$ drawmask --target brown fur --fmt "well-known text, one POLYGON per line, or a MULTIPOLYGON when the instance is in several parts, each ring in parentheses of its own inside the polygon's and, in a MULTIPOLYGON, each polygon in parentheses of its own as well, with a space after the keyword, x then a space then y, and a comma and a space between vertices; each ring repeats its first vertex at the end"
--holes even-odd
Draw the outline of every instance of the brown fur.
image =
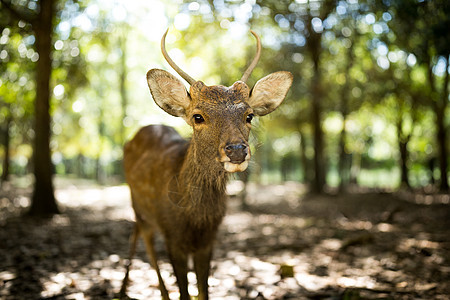
POLYGON ((191 159, 186 159, 193 150, 189 143, 183 139, 170 127, 158 125, 143 127, 133 140, 125 145, 125 170, 132 194, 133 206, 139 224, 145 227, 156 227, 164 236, 167 240, 176 241, 176 245, 181 251, 194 252, 199 248, 207 246, 212 239, 198 239, 204 235, 213 236, 225 212, 225 204, 222 198, 217 199, 217 194, 224 194, 227 173, 219 168, 212 175, 209 168, 200 168, 191 159), (132 159, 143 153, 147 153, 136 160, 132 159), (212 212, 211 205, 215 208, 212 212))

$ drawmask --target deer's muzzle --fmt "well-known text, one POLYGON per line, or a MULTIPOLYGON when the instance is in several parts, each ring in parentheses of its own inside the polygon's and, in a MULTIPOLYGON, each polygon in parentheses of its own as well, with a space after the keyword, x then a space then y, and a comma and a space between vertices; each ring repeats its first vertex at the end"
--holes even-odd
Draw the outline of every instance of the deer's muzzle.
POLYGON ((225 146, 225 154, 230 158, 230 162, 235 164, 239 164, 245 161, 246 156, 248 155, 248 146, 242 143, 238 144, 229 144, 225 146))
POLYGON ((231 172, 240 172, 245 171, 248 166, 248 161, 250 158, 250 150, 247 144, 243 143, 236 144, 228 144, 224 147, 224 151, 227 157, 227 161, 224 162, 224 167, 226 171, 231 172))

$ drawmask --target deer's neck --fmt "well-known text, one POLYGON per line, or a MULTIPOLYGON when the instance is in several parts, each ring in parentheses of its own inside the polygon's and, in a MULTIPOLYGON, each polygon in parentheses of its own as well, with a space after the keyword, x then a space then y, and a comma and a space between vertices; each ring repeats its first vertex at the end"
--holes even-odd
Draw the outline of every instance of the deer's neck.
POLYGON ((219 223, 225 213, 225 194, 226 184, 228 180, 228 174, 219 163, 215 159, 215 153, 210 153, 201 150, 191 141, 183 164, 177 179, 177 189, 180 196, 181 194, 180 206, 185 207, 185 212, 195 214, 195 219, 200 223, 219 223))

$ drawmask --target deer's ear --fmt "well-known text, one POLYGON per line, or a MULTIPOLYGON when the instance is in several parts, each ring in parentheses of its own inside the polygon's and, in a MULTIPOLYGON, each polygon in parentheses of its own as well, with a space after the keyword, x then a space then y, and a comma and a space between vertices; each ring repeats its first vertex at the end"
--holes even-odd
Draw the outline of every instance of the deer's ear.
POLYGON ((284 71, 280 71, 268 75, 259 80, 255 85, 252 90, 249 98, 248 103, 253 110, 256 115, 261 116, 265 115, 275 110, 281 103, 284 99, 291 85, 293 80, 293 76, 290 72, 284 71))
POLYGON ((186 111, 190 103, 190 98, 183 83, 173 75, 166 71, 158 69, 151 69, 147 74, 147 82, 154 100, 158 106, 171 115, 179 117, 183 117, 186 115, 186 111))

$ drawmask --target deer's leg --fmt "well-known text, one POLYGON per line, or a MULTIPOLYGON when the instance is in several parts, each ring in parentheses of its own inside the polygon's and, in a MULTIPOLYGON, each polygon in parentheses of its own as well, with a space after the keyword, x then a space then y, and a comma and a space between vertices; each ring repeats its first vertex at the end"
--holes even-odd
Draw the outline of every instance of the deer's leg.
POLYGON ((146 246, 147 253, 149 257, 151 266, 154 268, 157 273, 161 295, 164 300, 170 300, 168 294, 168 293, 161 275, 157 260, 156 252, 154 248, 154 232, 151 230, 146 230, 143 235, 143 236, 146 246))
POLYGON ((201 300, 208 300, 208 280, 210 269, 210 263, 212 255, 212 246, 208 246, 207 248, 197 251, 194 255, 194 266, 197 278, 198 292, 199 292, 198 299, 201 300))
POLYGON ((130 237, 130 242, 129 259, 126 266, 126 271, 122 284, 122 285, 119 296, 121 300, 125 298, 128 281, 129 275, 129 271, 131 266, 132 260, 135 254, 136 246, 139 235, 139 227, 137 223, 134 224, 134 229, 132 234, 130 237))
POLYGON ((187 277, 188 267, 187 269, 188 254, 177 249, 177 245, 168 245, 169 256, 177 281, 179 289, 180 295, 180 300, 189 300, 190 298, 188 291, 188 281, 187 277))

